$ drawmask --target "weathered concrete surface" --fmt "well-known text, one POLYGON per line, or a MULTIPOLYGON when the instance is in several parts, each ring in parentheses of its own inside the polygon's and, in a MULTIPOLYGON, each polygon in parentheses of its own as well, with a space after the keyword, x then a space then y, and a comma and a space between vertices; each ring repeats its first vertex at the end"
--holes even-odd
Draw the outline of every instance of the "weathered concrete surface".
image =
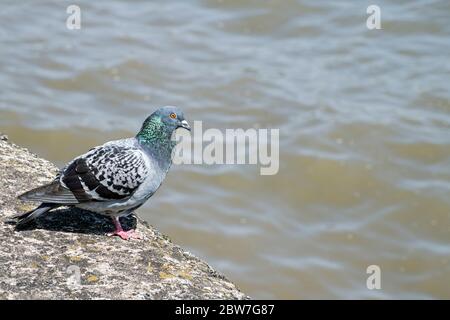
POLYGON ((130 218, 123 222, 129 227, 137 224, 138 231, 145 237, 140 241, 125 241, 117 237, 108 237, 103 234, 113 230, 113 226, 109 219, 85 211, 70 209, 61 209, 39 219, 33 229, 24 231, 15 231, 14 225, 7 223, 8 217, 33 208, 32 204, 19 202, 16 198, 18 194, 51 180, 57 171, 56 167, 48 161, 41 159, 24 149, 7 142, 7 138, 0 141, 0 299, 244 299, 248 297, 239 291, 236 286, 215 271, 210 266, 171 242, 168 238, 146 223, 130 218))

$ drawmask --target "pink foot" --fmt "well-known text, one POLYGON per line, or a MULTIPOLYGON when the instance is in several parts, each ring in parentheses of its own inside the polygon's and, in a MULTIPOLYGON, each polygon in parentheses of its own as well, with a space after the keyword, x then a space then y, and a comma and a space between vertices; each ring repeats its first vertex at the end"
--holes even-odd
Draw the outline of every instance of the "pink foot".
POLYGON ((109 236, 118 236, 124 240, 135 239, 143 239, 141 235, 137 232, 134 230, 124 231, 122 228, 118 217, 113 217, 113 221, 116 229, 114 232, 106 234, 109 236))

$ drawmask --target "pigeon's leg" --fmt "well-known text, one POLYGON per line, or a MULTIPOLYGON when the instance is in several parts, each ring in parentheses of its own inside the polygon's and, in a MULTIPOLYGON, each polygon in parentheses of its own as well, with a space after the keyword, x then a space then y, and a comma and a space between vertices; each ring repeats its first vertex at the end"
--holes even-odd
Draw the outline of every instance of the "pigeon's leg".
MULTIPOLYGON (((135 230, 137 229, 132 229, 128 231, 129 234, 131 238, 140 240, 143 239, 144 239, 142 235, 137 231, 135 230)), ((132 213, 135 217, 138 221, 139 219, 139 218, 136 214, 132 212, 132 213)))
POLYGON ((114 232, 107 234, 109 236, 118 236, 124 240, 135 239, 142 239, 142 236, 134 230, 124 231, 119 220, 119 217, 112 217, 115 227, 116 228, 114 232))

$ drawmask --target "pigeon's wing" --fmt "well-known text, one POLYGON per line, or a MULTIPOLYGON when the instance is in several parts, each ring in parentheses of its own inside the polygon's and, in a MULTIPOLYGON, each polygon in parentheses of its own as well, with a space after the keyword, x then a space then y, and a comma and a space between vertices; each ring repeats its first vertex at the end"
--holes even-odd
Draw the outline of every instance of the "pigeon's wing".
POLYGON ((60 183, 71 191, 80 202, 91 201, 89 200, 104 201, 117 200, 124 199, 131 196, 134 192, 144 181, 148 173, 148 169, 142 152, 139 148, 110 145, 95 148, 85 155, 74 160, 66 169, 60 177, 60 183))
POLYGON ((142 151, 138 148, 115 145, 105 145, 93 149, 84 155, 77 158, 67 165, 52 184, 35 189, 20 197, 25 200, 33 200, 51 203, 70 204, 74 204, 91 201, 102 201, 121 200, 130 197, 134 192, 144 181, 148 173, 148 167, 142 151))

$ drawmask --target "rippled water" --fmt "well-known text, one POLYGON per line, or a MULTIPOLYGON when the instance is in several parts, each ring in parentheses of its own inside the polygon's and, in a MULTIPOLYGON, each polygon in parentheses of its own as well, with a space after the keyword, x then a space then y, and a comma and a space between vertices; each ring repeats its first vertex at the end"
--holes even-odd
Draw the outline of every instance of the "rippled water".
POLYGON ((450 59, 450 1, 376 1, 381 8, 382 30, 366 29, 366 7, 374 1, 312 1, 274 0, 270 1, 207 0, 203 1, 77 1, 82 13, 82 30, 66 30, 66 8, 72 1, 3 1, 0 5, 0 131, 7 133, 12 140, 61 165, 90 147, 111 139, 133 135, 145 117, 159 105, 181 106, 190 120, 202 120, 206 128, 280 128, 280 172, 273 176, 260 176, 257 167, 245 165, 186 165, 173 167, 162 189, 139 211, 140 215, 180 244, 205 259, 235 282, 243 291, 256 298, 450 298, 450 59), (382 290, 368 290, 366 286, 366 267, 379 264, 382 274, 382 290))

